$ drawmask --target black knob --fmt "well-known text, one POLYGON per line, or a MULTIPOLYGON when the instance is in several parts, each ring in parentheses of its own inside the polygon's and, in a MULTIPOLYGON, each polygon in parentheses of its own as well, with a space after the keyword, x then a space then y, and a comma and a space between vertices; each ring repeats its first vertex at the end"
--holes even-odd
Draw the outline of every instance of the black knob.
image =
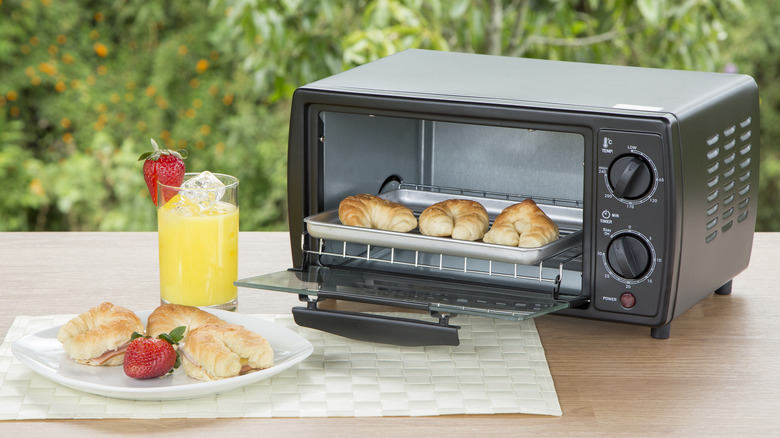
POLYGON ((612 188, 613 194, 619 198, 631 200, 638 199, 646 195, 652 187, 652 171, 649 164, 641 157, 634 155, 625 155, 615 160, 611 166, 609 173, 609 182, 612 188))
POLYGON ((641 238, 629 234, 625 234, 617 237, 611 242, 607 252, 607 260, 609 265, 614 272, 621 277, 627 279, 635 279, 639 278, 646 273, 651 263, 651 254, 648 248, 641 238))

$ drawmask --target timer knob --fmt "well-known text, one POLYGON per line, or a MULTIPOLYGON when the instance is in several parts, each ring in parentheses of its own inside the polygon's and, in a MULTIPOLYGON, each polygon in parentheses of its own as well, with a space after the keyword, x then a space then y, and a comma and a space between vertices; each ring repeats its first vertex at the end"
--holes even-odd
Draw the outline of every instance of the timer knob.
POLYGON ((628 234, 624 234, 617 237, 611 242, 607 251, 607 261, 612 270, 618 275, 623 278, 632 280, 639 278, 646 273, 651 264, 651 252, 641 238, 628 234))
POLYGON ((652 170, 649 165, 642 157, 635 155, 626 155, 616 159, 612 164, 608 174, 609 182, 615 197, 631 200, 638 199, 647 194, 652 186, 652 170))

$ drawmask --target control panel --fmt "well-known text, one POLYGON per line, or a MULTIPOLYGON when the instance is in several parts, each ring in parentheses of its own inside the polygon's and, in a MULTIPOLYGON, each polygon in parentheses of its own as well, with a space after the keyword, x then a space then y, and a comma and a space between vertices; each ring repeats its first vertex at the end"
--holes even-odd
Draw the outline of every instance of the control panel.
POLYGON ((657 314, 662 294, 661 270, 664 236, 666 224, 664 191, 663 138, 657 134, 612 130, 601 130, 598 135, 597 156, 598 176, 596 180, 597 192, 594 212, 598 213, 595 243, 597 253, 595 287, 592 298, 592 303, 598 310, 653 316, 657 314))

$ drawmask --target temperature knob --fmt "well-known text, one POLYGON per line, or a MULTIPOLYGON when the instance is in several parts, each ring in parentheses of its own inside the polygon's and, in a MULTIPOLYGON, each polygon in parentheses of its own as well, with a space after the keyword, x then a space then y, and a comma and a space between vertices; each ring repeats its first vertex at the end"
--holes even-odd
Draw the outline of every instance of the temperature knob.
POLYGON ((631 200, 639 199, 648 193, 652 186, 652 182, 653 173, 651 167, 642 157, 635 155, 626 155, 617 159, 613 162, 609 171, 609 182, 615 197, 631 200))
POLYGON ((651 264, 651 252, 641 238, 630 234, 624 234, 615 238, 610 244, 607 253, 607 261, 611 269, 619 276, 626 279, 631 280, 637 279, 646 273, 651 264))

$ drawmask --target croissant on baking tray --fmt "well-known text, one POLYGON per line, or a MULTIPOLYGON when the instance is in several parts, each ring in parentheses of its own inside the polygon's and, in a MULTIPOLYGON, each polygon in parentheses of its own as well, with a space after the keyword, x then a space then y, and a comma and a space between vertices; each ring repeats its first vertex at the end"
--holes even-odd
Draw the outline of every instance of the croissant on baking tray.
POLYGON ((543 246, 556 240, 559 236, 559 230, 557 226, 537 205, 533 200, 527 199, 522 202, 505 208, 497 217, 492 226, 483 238, 483 242, 504 245, 530 248, 543 246))
POLYGON ((430 236, 449 237, 459 240, 473 241, 481 239, 488 230, 489 224, 489 217, 485 207, 476 201, 461 199, 450 199, 428 206, 419 217, 419 227, 421 234, 430 236))
POLYGON ((411 231, 417 227, 417 220, 412 210, 400 204, 369 194, 359 194, 347 197, 340 202, 338 212, 340 221, 344 225, 385 230, 403 232, 411 231))

